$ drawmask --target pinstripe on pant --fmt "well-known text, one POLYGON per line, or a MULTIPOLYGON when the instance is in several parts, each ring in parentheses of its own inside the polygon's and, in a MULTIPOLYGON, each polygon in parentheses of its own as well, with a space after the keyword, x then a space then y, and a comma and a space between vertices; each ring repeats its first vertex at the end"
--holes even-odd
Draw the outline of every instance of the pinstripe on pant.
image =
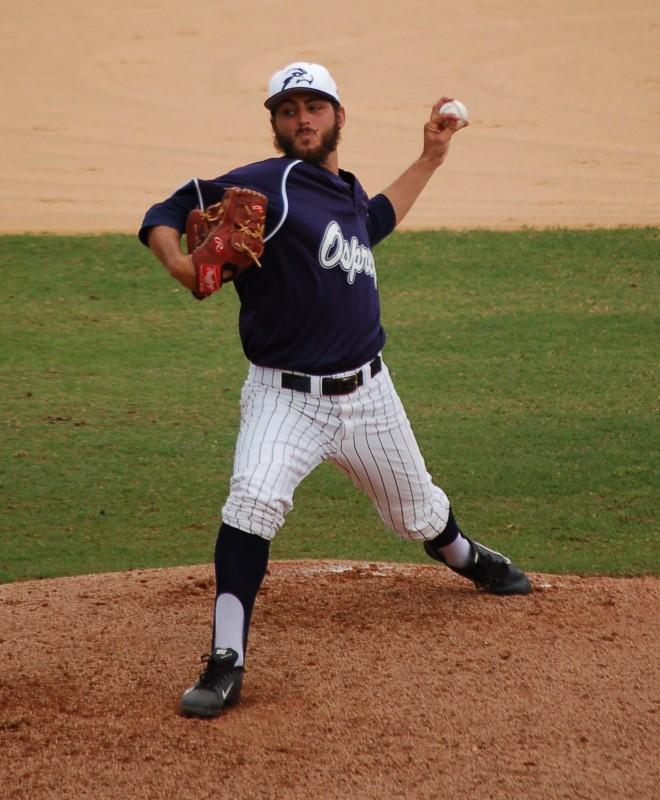
POLYGON ((222 521, 238 529, 272 539, 292 507, 294 491, 303 479, 324 460, 331 460, 372 500, 384 523, 404 539, 431 540, 446 527, 449 511, 449 500, 443 491, 432 482, 404 409, 392 382, 385 364, 373 379, 368 366, 363 369, 365 384, 350 394, 339 396, 321 396, 319 377, 312 377, 311 393, 281 388, 281 371, 251 365, 241 396, 241 420, 229 496, 222 510, 222 521))

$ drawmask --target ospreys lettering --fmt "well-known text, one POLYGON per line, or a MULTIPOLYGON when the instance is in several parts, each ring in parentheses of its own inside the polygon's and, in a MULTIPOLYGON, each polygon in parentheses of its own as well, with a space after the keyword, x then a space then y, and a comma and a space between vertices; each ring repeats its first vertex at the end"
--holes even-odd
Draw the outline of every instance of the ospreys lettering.
POLYGON ((338 223, 334 220, 327 225, 319 250, 319 261, 324 268, 329 269, 339 266, 347 273, 347 283, 352 285, 358 272, 374 278, 374 285, 377 285, 375 262, 371 249, 359 243, 355 236, 351 237, 350 242, 346 240, 338 223))

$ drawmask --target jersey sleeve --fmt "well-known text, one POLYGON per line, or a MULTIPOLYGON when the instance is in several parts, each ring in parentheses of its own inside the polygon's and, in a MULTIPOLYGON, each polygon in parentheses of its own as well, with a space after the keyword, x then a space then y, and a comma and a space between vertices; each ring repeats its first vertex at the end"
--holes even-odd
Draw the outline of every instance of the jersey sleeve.
POLYGON ((198 195, 195 181, 191 180, 178 189, 169 198, 150 207, 146 213, 138 234, 140 241, 147 246, 148 235, 151 228, 162 225, 177 229, 180 233, 184 233, 188 214, 193 208, 198 207, 198 195))
POLYGON ((380 242, 394 230, 396 223, 396 219, 394 209, 390 201, 385 194, 380 193, 369 199, 368 206, 367 226, 371 245, 374 246, 380 242))
POLYGON ((193 178, 178 189, 167 199, 154 205, 147 211, 138 235, 143 244, 147 244, 149 230, 159 224, 177 229, 181 235, 185 232, 187 218, 189 213, 193 209, 204 209, 221 201, 226 190, 232 186, 246 186, 247 184, 239 180, 240 172, 236 172, 210 180, 193 178))
POLYGON ((146 213, 138 234, 140 241, 147 246, 150 228, 161 225, 173 228, 184 234, 188 215, 193 208, 202 209, 221 201, 226 189, 233 186, 248 188, 263 192, 269 199, 266 230, 271 230, 281 216, 282 210, 281 190, 283 173, 290 161, 283 158, 275 158, 241 167, 212 180, 192 179, 175 191, 169 198, 152 206, 146 213))

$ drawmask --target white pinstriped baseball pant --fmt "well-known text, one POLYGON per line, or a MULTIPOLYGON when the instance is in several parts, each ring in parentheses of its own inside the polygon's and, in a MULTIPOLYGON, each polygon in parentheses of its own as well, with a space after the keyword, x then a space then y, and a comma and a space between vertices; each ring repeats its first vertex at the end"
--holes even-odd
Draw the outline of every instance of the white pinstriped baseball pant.
MULTIPOLYGON (((323 396, 320 391, 321 377, 312 376, 310 393, 281 388, 281 371, 251 365, 241 394, 241 420, 229 495, 221 512, 225 524, 270 540, 274 537, 292 506, 294 491, 304 478, 323 461, 331 460, 371 499, 384 523, 404 539, 425 540, 434 538, 446 527, 450 503, 444 492, 432 482, 404 409, 384 363, 381 371, 372 378, 368 365, 363 368, 364 384, 351 394, 337 396, 323 396)), ((331 376, 342 377, 358 370, 331 376)))

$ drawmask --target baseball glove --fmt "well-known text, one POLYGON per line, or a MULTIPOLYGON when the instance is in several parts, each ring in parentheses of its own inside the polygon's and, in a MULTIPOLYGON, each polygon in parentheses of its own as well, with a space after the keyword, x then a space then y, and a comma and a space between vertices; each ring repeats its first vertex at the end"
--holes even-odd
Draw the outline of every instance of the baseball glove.
POLYGON ((186 239, 188 252, 192 257, 197 276, 197 290, 192 293, 199 299, 203 299, 221 288, 223 284, 256 263, 260 267, 259 257, 263 254, 267 198, 261 193, 248 189, 234 187, 226 190, 222 201, 203 210, 194 210, 189 213, 186 224, 186 239))

